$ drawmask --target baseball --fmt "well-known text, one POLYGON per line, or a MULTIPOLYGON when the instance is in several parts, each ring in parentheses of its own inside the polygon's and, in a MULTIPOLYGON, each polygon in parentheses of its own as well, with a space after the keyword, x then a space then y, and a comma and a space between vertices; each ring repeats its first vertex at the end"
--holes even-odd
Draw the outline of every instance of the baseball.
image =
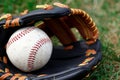
POLYGON ((52 43, 50 39, 46 33, 40 29, 35 27, 28 27, 20 29, 13 33, 7 43, 6 48, 6 52, 8 56, 8 57, 13 65, 17 67, 19 69, 25 72, 29 72, 40 69, 41 68, 46 65, 50 58, 52 53, 52 49, 53 47, 52 43))

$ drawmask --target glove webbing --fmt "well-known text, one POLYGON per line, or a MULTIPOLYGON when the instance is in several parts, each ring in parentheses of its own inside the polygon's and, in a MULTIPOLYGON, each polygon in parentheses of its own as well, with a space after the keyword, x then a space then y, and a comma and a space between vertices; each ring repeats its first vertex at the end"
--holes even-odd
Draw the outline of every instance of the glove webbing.
POLYGON ((78 29, 78 30, 81 34, 82 37, 86 40, 87 40, 88 45, 89 44, 93 44, 92 43, 96 42, 97 38, 98 40, 98 35, 99 33, 95 23, 94 22, 90 16, 84 11, 80 9, 71 9, 72 13, 70 14, 74 15, 71 17, 75 18, 72 20, 73 25, 78 29), (75 19, 74 23, 73 21, 75 19))
MULTIPOLYGON (((81 35, 87 42, 85 43, 90 44, 91 44, 95 43, 98 38, 98 35, 99 33, 97 28, 91 17, 84 11, 80 9, 71 9, 71 15, 65 16, 60 18, 54 19, 44 20, 44 23, 45 27, 44 28, 42 23, 42 26, 41 24, 37 27, 41 28, 42 27, 44 29, 46 27, 49 28, 54 35, 57 36, 57 37, 63 45, 67 45, 77 41, 72 31, 71 32, 71 28, 76 27, 74 28, 78 28, 77 29, 81 35)), ((49 32, 48 35, 50 32, 49 30, 49 32)))

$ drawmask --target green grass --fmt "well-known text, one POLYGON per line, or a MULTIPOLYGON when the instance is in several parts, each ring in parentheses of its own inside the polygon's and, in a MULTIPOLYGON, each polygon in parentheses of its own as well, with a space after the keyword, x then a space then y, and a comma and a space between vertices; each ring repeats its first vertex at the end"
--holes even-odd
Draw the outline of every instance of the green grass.
MULTIPOLYGON (((71 7, 83 9, 85 11, 92 17, 96 24, 100 32, 99 39, 101 40, 102 46, 102 51, 103 57, 100 66, 85 80, 120 80, 120 4, 119 6, 120 2, 119 0, 59 0, 59 2, 61 2, 67 4, 71 7)), ((47 3, 52 4, 54 2, 58 1, 58 0, 23 0, 4 0, 0 0, 0 15, 7 13, 18 14, 24 10, 26 9, 33 10, 34 10, 36 5, 40 4, 44 4, 47 3)), ((56 39, 54 43, 57 44, 58 42, 56 39)))

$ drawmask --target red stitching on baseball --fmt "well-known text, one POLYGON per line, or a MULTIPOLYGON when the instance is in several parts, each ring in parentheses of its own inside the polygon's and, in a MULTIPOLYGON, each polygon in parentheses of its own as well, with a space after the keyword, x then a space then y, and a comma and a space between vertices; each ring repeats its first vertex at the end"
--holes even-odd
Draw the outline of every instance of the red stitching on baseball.
POLYGON ((7 46, 8 47, 13 43, 22 37, 29 33, 35 29, 35 27, 30 27, 32 28, 27 28, 19 33, 8 41, 7 46))
POLYGON ((39 40, 38 40, 32 48, 29 55, 28 62, 28 66, 29 70, 32 70, 34 67, 34 63, 37 52, 38 51, 40 47, 43 47, 41 46, 47 42, 48 42, 52 41, 48 38, 44 38, 39 40))

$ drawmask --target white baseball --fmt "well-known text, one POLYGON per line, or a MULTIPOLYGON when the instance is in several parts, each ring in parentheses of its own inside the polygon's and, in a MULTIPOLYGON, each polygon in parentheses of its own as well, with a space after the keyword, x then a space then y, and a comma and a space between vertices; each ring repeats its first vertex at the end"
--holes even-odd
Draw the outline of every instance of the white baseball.
POLYGON ((50 58, 52 53, 52 49, 53 47, 52 43, 50 39, 45 32, 38 28, 32 27, 25 27, 27 28, 23 28, 18 30, 14 33, 13 33, 8 42, 6 46, 6 51, 9 58, 12 64, 18 68, 19 69, 25 72, 28 72, 40 69, 41 68, 46 65, 50 58))

